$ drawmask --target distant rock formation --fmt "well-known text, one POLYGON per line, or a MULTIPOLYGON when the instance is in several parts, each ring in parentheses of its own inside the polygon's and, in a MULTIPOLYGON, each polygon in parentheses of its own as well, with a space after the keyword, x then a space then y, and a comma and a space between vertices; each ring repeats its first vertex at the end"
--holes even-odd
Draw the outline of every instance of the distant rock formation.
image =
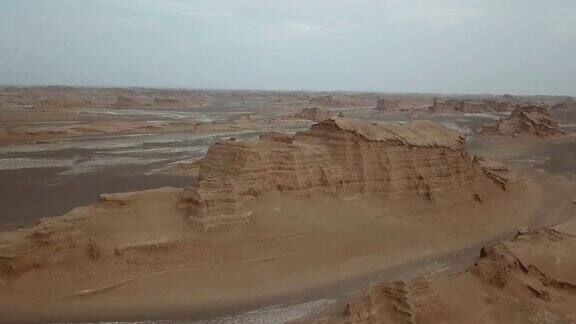
POLYGON ((485 134, 506 135, 518 136, 521 135, 534 135, 542 138, 550 136, 564 134, 559 128, 557 123, 549 113, 547 108, 539 106, 525 106, 521 107, 517 107, 508 118, 500 120, 496 125, 483 128, 481 132, 485 134))
POLYGON ((154 105, 157 107, 164 108, 169 108, 176 107, 174 108, 186 106, 185 103, 178 99, 172 98, 163 98, 155 97, 154 101, 154 105))
POLYGON ((463 138, 459 133, 427 121, 412 121, 403 125, 394 123, 370 124, 338 117, 313 125, 308 131, 300 132, 293 136, 275 134, 262 136, 259 141, 221 141, 211 145, 206 156, 199 161, 199 182, 185 191, 182 202, 189 209, 191 221, 205 229, 222 225, 231 225, 248 222, 251 211, 246 209, 245 202, 270 192, 279 192, 299 197, 305 197, 318 192, 338 196, 347 196, 361 194, 394 198, 409 194, 419 195, 432 201, 451 189, 471 183, 483 175, 481 168, 465 151, 463 138))
POLYGON ((331 113, 325 109, 321 108, 313 107, 315 108, 304 108, 297 114, 293 117, 304 119, 307 119, 313 121, 318 122, 322 121, 331 117, 331 113))
POLYGON ((316 97, 309 99, 308 103, 310 106, 314 106, 330 108, 339 108, 346 107, 346 104, 343 103, 337 100, 332 96, 319 96, 321 97, 316 97))
POLYGON ((555 110, 559 110, 576 111, 576 102, 573 98, 569 97, 567 99, 553 106, 551 109, 555 110))
POLYGON ((391 100, 384 98, 383 98, 378 99, 378 100, 374 110, 390 112, 399 110, 400 108, 400 100, 391 100))
POLYGON ((441 113, 450 113, 454 112, 465 113, 475 113, 498 112, 508 112, 519 106, 518 100, 509 100, 509 97, 504 96, 497 99, 485 99, 478 101, 463 99, 441 99, 435 98, 433 104, 430 108, 430 112, 441 113))
POLYGON ((143 105, 143 104, 135 100, 135 99, 122 96, 118 96, 115 104, 114 107, 118 109, 129 108, 139 108, 145 105, 143 105))
POLYGON ((452 99, 444 100, 435 98, 433 104, 430 108, 430 111, 436 113, 449 113, 453 112, 470 113, 478 113, 489 112, 493 110, 491 107, 482 102, 478 102, 466 100, 452 99))
POLYGON ((571 322, 576 314, 573 307, 576 296, 576 272, 572 270, 576 261, 576 221, 572 220, 556 227, 536 230, 520 229, 514 239, 483 248, 476 263, 463 272, 450 276, 427 278, 416 278, 408 281, 380 282, 372 284, 362 293, 345 304, 343 312, 339 315, 312 320, 313 324, 328 323, 432 323, 441 322, 476 323, 571 322))

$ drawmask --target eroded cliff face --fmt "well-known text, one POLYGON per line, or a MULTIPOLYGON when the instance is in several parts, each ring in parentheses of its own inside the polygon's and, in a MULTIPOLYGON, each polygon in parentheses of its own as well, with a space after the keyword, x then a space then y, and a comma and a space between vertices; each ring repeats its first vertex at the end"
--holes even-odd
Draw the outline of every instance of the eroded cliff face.
POLYGON ((483 248, 476 263, 463 272, 452 276, 432 279, 422 277, 407 281, 385 282, 374 283, 360 295, 346 303, 341 315, 312 320, 313 323, 428 323, 437 322, 460 323, 571 323, 576 315, 573 305, 576 300, 576 276, 573 268, 576 264, 576 259, 573 250, 576 245, 576 221, 572 220, 556 227, 536 230, 521 229, 515 239, 483 248))
POLYGON ((463 138, 456 132, 427 121, 414 121, 403 125, 391 123, 381 124, 368 124, 345 118, 336 118, 326 120, 312 126, 310 130, 292 136, 277 134, 262 137, 257 141, 224 141, 212 144, 205 158, 200 161, 199 182, 194 186, 187 188, 182 200, 193 222, 205 229, 217 226, 249 222, 250 211, 246 207, 246 201, 271 192, 279 192, 299 197, 306 197, 317 192, 337 196, 370 195, 394 198, 407 194, 420 195, 431 201, 451 189, 468 184, 483 175, 480 167, 465 151, 463 138))
POLYGON ((549 113, 547 108, 538 106, 525 106, 523 107, 517 107, 508 118, 500 120, 496 125, 484 128, 481 132, 486 134, 507 135, 517 136, 525 134, 526 135, 534 135, 542 138, 545 137, 564 134, 559 128, 557 123, 549 113))

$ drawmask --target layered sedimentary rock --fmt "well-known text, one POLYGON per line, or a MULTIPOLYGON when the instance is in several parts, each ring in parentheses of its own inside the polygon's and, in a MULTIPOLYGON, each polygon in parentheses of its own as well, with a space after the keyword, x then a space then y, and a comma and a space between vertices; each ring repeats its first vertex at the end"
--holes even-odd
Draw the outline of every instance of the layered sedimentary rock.
POLYGON ((391 100, 383 98, 379 98, 381 99, 378 99, 377 103, 374 109, 376 110, 383 111, 396 111, 400 109, 400 100, 391 100))
POLYGON ((576 111, 576 101, 572 98, 570 97, 565 100, 564 101, 557 104, 552 107, 553 110, 563 110, 576 111))
POLYGON ((336 196, 371 195, 386 197, 398 197, 411 194, 420 195, 432 201, 446 191, 469 183, 483 175, 480 167, 465 151, 463 137, 456 132, 427 121, 413 121, 403 125, 394 123, 370 124, 344 118, 327 119, 314 125, 308 130, 292 136, 276 134, 262 137, 257 141, 222 141, 211 145, 206 156, 199 163, 199 182, 186 190, 183 199, 184 206, 189 209, 191 219, 203 228, 247 222, 251 213, 246 208, 246 201, 271 192, 279 192, 299 197, 306 197, 315 193, 322 193, 336 196))
POLYGON ((332 96, 319 96, 321 97, 316 97, 309 99, 308 103, 312 106, 326 107, 329 108, 336 108, 345 107, 346 105, 338 100, 337 100, 332 96))
POLYGON ((307 119, 313 121, 319 122, 329 118, 331 117, 331 113, 325 109, 321 108, 313 107, 315 108, 303 108, 299 113, 295 115, 296 118, 307 119))
POLYGON ((535 135, 539 137, 546 137, 556 135, 564 134, 558 127, 558 123, 554 120, 545 107, 537 106, 526 106, 522 107, 517 107, 508 118, 500 120, 496 125, 484 128, 481 132, 487 134, 508 135, 517 136, 525 134, 531 135, 535 135))
POLYGON ((572 220, 559 226, 539 230, 521 229, 515 239, 484 248, 480 251, 480 256, 476 263, 463 272, 449 277, 442 277, 434 279, 418 278, 408 281, 384 282, 374 283, 359 296, 346 303, 341 315, 317 319, 313 323, 432 323, 436 322, 461 323, 571 323, 576 316, 576 274, 573 270, 576 265, 576 256, 573 252, 576 247, 576 221, 572 220))

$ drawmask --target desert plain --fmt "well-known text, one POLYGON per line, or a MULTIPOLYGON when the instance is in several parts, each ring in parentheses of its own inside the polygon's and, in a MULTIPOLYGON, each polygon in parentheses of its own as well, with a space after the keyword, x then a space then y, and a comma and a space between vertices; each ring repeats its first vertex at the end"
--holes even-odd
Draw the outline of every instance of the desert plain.
POLYGON ((576 104, 573 98, 562 96, 533 96, 283 91, 52 87, 5 87, 0 90, 0 315, 1 322, 179 320, 193 322, 323 322, 368 323, 393 322, 575 322, 576 283, 574 249, 576 202, 576 136, 576 104))

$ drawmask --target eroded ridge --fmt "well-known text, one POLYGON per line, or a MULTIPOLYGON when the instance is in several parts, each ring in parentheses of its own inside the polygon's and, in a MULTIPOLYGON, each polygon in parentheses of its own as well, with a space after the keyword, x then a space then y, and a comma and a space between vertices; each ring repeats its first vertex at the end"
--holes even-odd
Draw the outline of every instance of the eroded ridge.
POLYGON ((194 186, 187 188, 182 200, 185 207, 189 209, 191 220, 205 229, 221 225, 232 225, 249 221, 250 212, 246 207, 246 201, 271 192, 280 192, 299 197, 306 197, 317 192, 337 196, 371 195, 395 198, 407 194, 418 194, 431 201, 449 190, 469 183, 483 175, 479 166, 466 152, 463 137, 456 132, 427 121, 413 121, 406 124, 388 123, 371 124, 345 118, 332 118, 314 125, 308 130, 292 136, 279 134, 262 135, 258 141, 222 141, 211 145, 205 158, 200 161, 199 182, 194 186))

